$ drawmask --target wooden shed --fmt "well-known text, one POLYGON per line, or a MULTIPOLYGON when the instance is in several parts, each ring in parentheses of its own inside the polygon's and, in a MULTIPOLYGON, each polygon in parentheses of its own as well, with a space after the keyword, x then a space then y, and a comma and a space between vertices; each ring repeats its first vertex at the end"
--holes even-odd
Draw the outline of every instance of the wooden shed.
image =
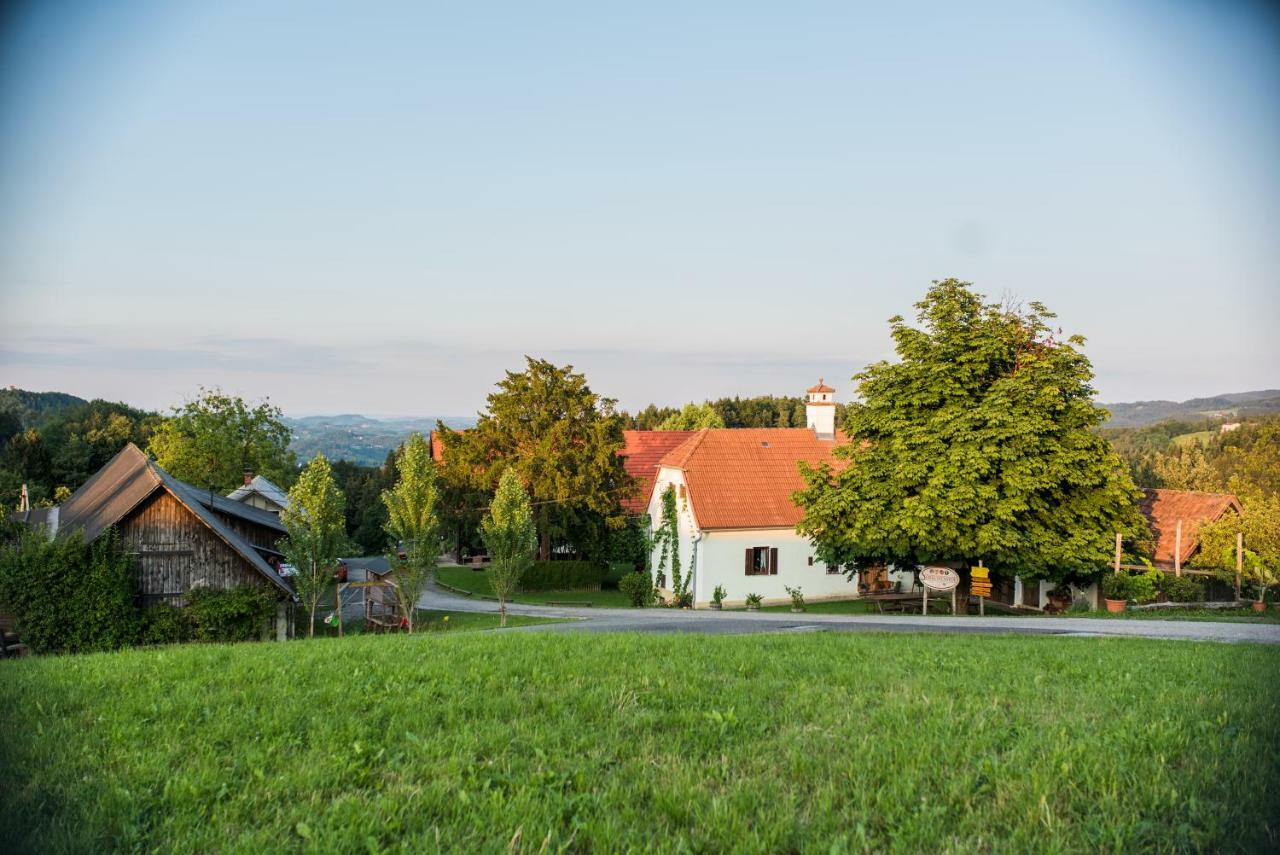
POLYGON ((115 526, 126 548, 137 556, 136 570, 141 606, 165 603, 182 606, 188 593, 197 588, 225 589, 241 585, 263 586, 275 592, 282 605, 276 636, 286 633, 288 605, 297 599, 292 588, 276 569, 282 557, 277 544, 286 532, 277 515, 199 488, 174 478, 133 444, 127 445, 61 505, 28 523, 45 525, 51 534, 78 529, 88 541, 115 526))

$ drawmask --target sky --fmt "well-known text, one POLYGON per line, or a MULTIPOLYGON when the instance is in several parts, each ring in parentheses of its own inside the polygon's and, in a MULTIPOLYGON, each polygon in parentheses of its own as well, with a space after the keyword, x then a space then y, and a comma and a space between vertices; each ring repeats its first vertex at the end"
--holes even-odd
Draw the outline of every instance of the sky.
POLYGON ((0 383, 167 408, 211 386, 281 405, 287 414, 474 415, 499 378, 530 354, 584 370, 593 389, 630 409, 739 394, 800 394, 822 376, 848 400, 857 370, 892 355, 888 318, 908 314, 933 280, 958 276, 995 300, 1007 295, 1048 304, 1066 333, 1086 336, 1100 400, 1173 399, 1280 386, 1280 18, 1266 4, 1193 2, 601 3, 60 2, 9 4, 0 23, 0 383))

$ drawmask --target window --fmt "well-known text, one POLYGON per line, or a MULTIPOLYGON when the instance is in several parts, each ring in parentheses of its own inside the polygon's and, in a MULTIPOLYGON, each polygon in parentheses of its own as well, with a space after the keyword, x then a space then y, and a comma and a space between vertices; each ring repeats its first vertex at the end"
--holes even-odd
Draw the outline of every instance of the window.
POLYGON ((778 571, 778 548, 763 547, 750 547, 745 549, 745 575, 776 575, 778 571))

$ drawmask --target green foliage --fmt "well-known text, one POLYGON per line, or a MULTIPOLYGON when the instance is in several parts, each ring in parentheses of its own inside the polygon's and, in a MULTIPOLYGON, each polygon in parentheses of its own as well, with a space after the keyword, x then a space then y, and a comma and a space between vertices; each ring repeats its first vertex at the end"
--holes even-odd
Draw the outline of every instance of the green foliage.
POLYGON ((1129 601, 1132 588, 1129 575, 1124 572, 1117 573, 1113 572, 1105 574, 1102 579, 1102 590, 1104 598, 1108 599, 1129 601))
POLYGON ((618 501, 634 486, 618 454, 623 446, 622 418, 615 413, 613 400, 597 396, 589 387, 583 374, 529 357, 524 372, 509 372, 488 399, 488 408, 475 427, 465 432, 442 431, 448 480, 459 497, 473 490, 492 495, 506 469, 514 469, 530 495, 539 536, 539 558, 549 560, 553 543, 577 544, 584 532, 594 532, 598 526, 620 527, 625 518, 618 501))
POLYGON ((722 417, 716 411, 708 401, 702 404, 688 403, 679 412, 673 414, 662 421, 656 430, 669 431, 680 431, 699 430, 709 428, 722 428, 726 426, 722 417))
POLYGON ((1200 542, 1200 548, 1192 559, 1197 565, 1228 570, 1234 570, 1236 559, 1235 553, 1237 532, 1243 535, 1243 575, 1257 590, 1259 600, 1264 600, 1267 588, 1280 583, 1280 494, 1267 494, 1260 490, 1240 494, 1241 514, 1227 514, 1220 521, 1201 525, 1197 532, 1200 542))
POLYGON ((528 496, 514 469, 508 469, 503 473, 488 515, 481 524, 481 533, 490 558, 489 576, 492 589, 499 602, 500 626, 505 626, 507 600, 518 590, 522 578, 533 564, 533 556, 537 546, 537 535, 528 496))
POLYGON ((333 479, 330 465, 322 455, 317 455, 306 466, 289 492, 289 505, 281 514, 280 518, 288 533, 280 547, 295 572, 291 581, 308 613, 308 636, 314 635, 315 618, 319 600, 331 583, 340 551, 345 542, 344 498, 333 479))
POLYGON ((1204 587, 1200 582, 1193 578, 1185 576, 1179 577, 1165 573, 1157 581, 1158 592, 1171 602, 1200 602, 1204 600, 1204 587))
POLYGON ((145 609, 141 613, 141 627, 139 640, 141 644, 147 645, 180 643, 192 640, 194 629, 190 619, 184 609, 168 604, 158 604, 145 609))
POLYGON ((0 604, 14 616, 21 639, 36 653, 74 653, 117 649, 136 642, 139 622, 135 607, 131 557, 126 553, 114 531, 107 531, 87 545, 76 531, 49 540, 42 529, 21 528, 0 544, 0 604))
POLYGON ((658 561, 655 578, 657 587, 662 588, 667 587, 667 571, 670 570, 671 591, 678 597, 682 591, 687 590, 688 580, 682 578, 679 550, 679 535, 677 498, 674 486, 669 484, 663 492, 661 500, 662 504, 660 527, 654 532, 652 539, 653 546, 658 552, 658 561))
POLYGON ((383 491, 391 488, 395 482, 395 451, 390 451, 383 466, 363 466, 343 460, 331 461, 334 480, 346 500, 344 516, 346 536, 364 555, 381 555, 388 545, 385 528, 388 518, 386 507, 380 498, 383 491))
POLYGON ((806 606, 801 588, 800 586, 793 587, 784 585, 784 589, 791 600, 791 607, 794 609, 805 610, 806 606))
POLYGON ((656 591, 652 579, 647 573, 639 572, 633 572, 625 575, 618 583, 619 591, 628 597, 632 607, 651 607, 656 601, 656 591))
POLYGON ((396 595, 400 610, 411 633, 417 604, 435 570, 440 551, 440 521, 437 509, 439 499, 436 470, 429 445, 420 433, 413 433, 401 448, 396 461, 398 477, 395 487, 382 493, 382 501, 387 511, 386 533, 401 544, 405 555, 404 561, 393 555, 388 559, 395 569, 396 595))
POLYGON ((1063 339, 1047 323, 1054 316, 1038 302, 1024 308, 986 302, 965 283, 948 280, 935 283, 918 307, 919 329, 897 317, 890 321, 899 361, 874 363, 856 376, 863 403, 849 406, 844 429, 857 439, 835 451, 846 467, 801 466, 808 486, 794 497, 805 513, 798 529, 812 539, 822 561, 832 566, 885 560, 902 565, 983 559, 996 572, 1056 580, 1093 573, 1108 563, 1117 530, 1134 539, 1148 533, 1137 507, 1138 493, 1121 461, 1095 430, 1104 415, 1092 404, 1091 368, 1079 336, 1063 339))
POLYGON ((877 634, 819 633, 754 636, 450 632, 421 637, 378 635, 328 642, 137 650, 111 656, 34 658, 4 664, 0 700, 8 710, 32 710, 20 738, 0 739, 0 765, 5 771, 0 833, 9 851, 418 851, 535 852, 778 852, 1271 851, 1280 767, 1274 753, 1280 648, 1266 645, 1175 644, 1137 639, 943 635, 918 636, 907 668, 877 634))
POLYGON ((747 593, 745 600, 745 605, 749 607, 759 607, 763 601, 762 595, 755 593, 747 593))
POLYGON ((567 590, 590 590, 599 589, 608 572, 606 568, 592 562, 566 560, 562 561, 534 561, 521 577, 520 589, 524 591, 567 590))
POLYGON ((243 585, 223 590, 197 589, 188 594, 185 615, 191 627, 191 637, 198 641, 217 642, 237 642, 261 639, 268 630, 268 621, 275 615, 276 601, 271 591, 264 587, 243 585))
POLYGON ((199 397, 178 407, 156 428, 147 448, 157 462, 171 474, 194 485, 224 493, 241 484, 244 470, 252 470, 285 487, 293 482, 296 463, 293 452, 289 450, 290 434, 280 409, 264 401, 252 406, 239 397, 225 394, 219 389, 201 389, 199 397))
MULTIPOLYGON (((650 404, 633 417, 626 416, 628 428, 643 430, 660 430, 683 429, 666 425, 694 424, 695 428, 706 427, 742 428, 747 427, 807 427, 806 398, 799 396, 769 396, 721 398, 702 405, 688 405, 682 410, 650 404), (683 412, 691 407, 707 407, 719 423, 698 424, 696 420, 683 420, 683 412)), ((844 423, 845 404, 836 404, 836 424, 839 428, 844 423)))
POLYGON ((713 591, 712 603, 718 606, 722 604, 725 597, 728 594, 722 585, 716 585, 713 591))
POLYGON ((1218 428, 1223 419, 1207 422, 1168 421, 1142 428, 1106 429, 1102 431, 1127 462, 1136 480, 1145 486, 1216 492, 1280 494, 1280 415, 1251 417, 1236 429, 1224 432, 1218 428), (1210 430, 1204 442, 1183 442, 1183 438, 1205 429, 1210 430))
POLYGON ((1153 568, 1145 571, 1133 571, 1123 570, 1119 573, 1110 572, 1103 574, 1102 582, 1104 598, 1130 600, 1141 604, 1153 602, 1156 598, 1157 586, 1160 582, 1162 572, 1153 568))

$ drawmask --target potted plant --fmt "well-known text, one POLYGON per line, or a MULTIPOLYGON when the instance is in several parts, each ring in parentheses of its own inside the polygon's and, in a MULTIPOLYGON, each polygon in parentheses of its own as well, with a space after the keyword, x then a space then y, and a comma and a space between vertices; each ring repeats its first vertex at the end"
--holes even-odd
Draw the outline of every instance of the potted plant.
POLYGON ((1256 557, 1251 555, 1252 560, 1249 566, 1248 575, 1257 588, 1257 598, 1252 604, 1253 611, 1263 612, 1266 607, 1266 594, 1269 587, 1280 583, 1280 576, 1274 568, 1269 567, 1258 561, 1256 557))
POLYGON ((717 585, 714 590, 710 606, 712 609, 721 610, 723 601, 726 595, 726 592, 722 585, 717 585))
POLYGON ((803 612, 806 610, 803 596, 800 586, 794 588, 784 585, 784 589, 790 597, 792 602, 791 609, 793 613, 803 612))
POLYGON ((762 596, 756 593, 748 593, 745 600, 746 608, 749 611, 757 611, 760 609, 762 602, 762 596))
POLYGON ((1106 608, 1109 613, 1121 613, 1125 610, 1130 591, 1129 577, 1122 573, 1111 573, 1104 576, 1102 583, 1102 589, 1106 608))

